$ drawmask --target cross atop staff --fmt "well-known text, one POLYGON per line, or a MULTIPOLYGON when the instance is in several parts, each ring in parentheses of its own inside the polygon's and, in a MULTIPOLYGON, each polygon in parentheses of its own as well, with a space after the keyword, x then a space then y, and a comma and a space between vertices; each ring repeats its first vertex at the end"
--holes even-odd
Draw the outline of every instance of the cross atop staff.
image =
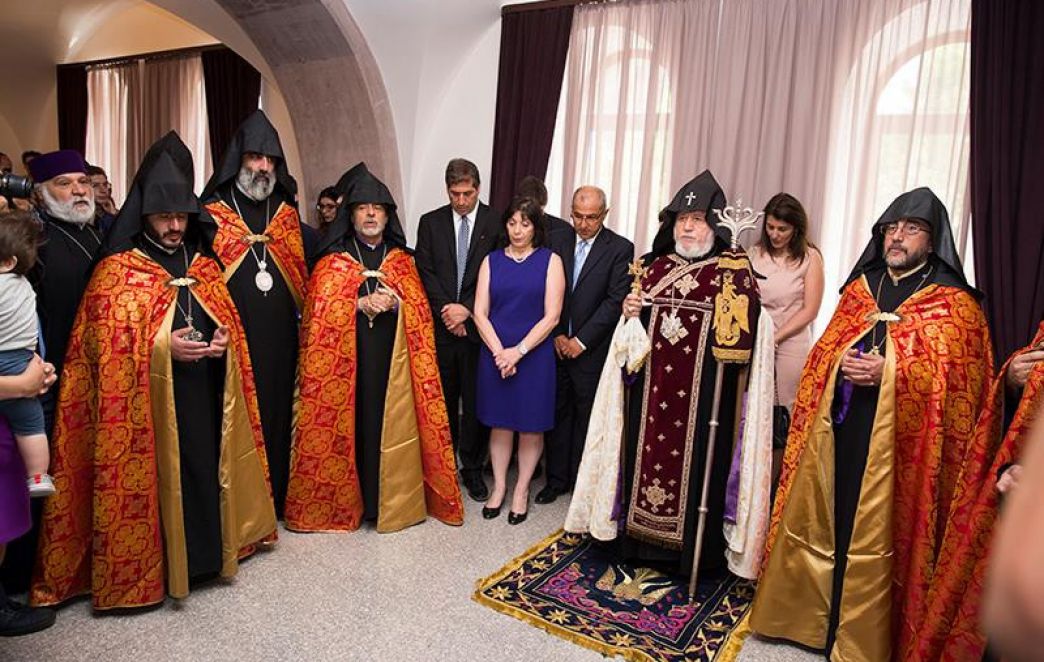
POLYGON ((641 294, 641 279, 645 276, 647 269, 643 267, 641 259, 636 259, 629 265, 628 272, 632 277, 631 290, 632 294, 641 294))
POLYGON ((722 209, 713 209, 719 220, 719 224, 729 230, 731 247, 735 250, 739 245, 739 237, 744 231, 755 229, 764 212, 756 212, 752 208, 743 206, 742 198, 737 198, 736 203, 727 205, 722 209))

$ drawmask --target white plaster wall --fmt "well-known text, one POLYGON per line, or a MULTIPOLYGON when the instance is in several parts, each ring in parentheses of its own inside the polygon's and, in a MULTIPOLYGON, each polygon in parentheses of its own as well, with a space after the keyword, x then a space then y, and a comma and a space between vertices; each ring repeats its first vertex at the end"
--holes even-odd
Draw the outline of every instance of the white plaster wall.
POLYGON ((217 44, 218 40, 209 34, 184 21, 155 5, 139 2, 110 13, 96 21, 89 31, 82 25, 74 28, 68 50, 59 63, 80 62, 114 58, 145 53, 217 44))
POLYGON ((492 154, 500 33, 500 0, 443 0, 437 3, 414 0, 343 0, 365 35, 380 68, 391 103, 398 143, 404 194, 399 202, 409 241, 413 243, 420 214, 447 203, 443 176, 447 160, 459 156, 476 162, 483 180, 482 199, 486 199, 492 154))

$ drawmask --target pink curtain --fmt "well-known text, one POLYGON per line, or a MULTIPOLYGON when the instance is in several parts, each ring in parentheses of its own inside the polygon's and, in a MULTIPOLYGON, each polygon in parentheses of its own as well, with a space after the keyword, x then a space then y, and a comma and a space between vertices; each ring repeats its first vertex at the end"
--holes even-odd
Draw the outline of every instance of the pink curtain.
POLYGON ((576 11, 548 181, 552 199, 567 213, 573 188, 588 183, 605 188, 611 201, 610 225, 633 239, 639 251, 648 249, 656 230, 656 214, 677 188, 705 167, 713 171, 729 195, 759 209, 775 193, 786 190, 801 199, 810 213, 812 239, 823 248, 828 292, 823 314, 831 313, 835 291, 869 238, 869 227, 891 199, 916 186, 929 185, 949 207, 961 251, 968 255, 968 104, 970 7, 968 0, 727 0, 641 0, 580 6, 576 11))
POLYGON ((176 130, 191 151, 195 161, 195 189, 201 190, 212 170, 202 64, 199 53, 149 59, 140 58, 111 65, 93 67, 88 70, 89 105, 86 159, 106 169, 113 186, 113 195, 117 201, 122 200, 145 152, 152 143, 171 129, 176 130))

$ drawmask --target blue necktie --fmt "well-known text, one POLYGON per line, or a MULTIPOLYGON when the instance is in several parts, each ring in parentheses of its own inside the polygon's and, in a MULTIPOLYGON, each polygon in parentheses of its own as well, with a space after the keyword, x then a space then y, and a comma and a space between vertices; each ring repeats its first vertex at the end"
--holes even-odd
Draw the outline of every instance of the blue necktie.
POLYGON ((589 246, 588 242, 585 240, 580 242, 577 246, 574 261, 574 267, 572 283, 573 290, 574 289, 581 273, 587 254, 589 246))
POLYGON ((469 220, 466 215, 462 217, 457 239, 457 253, 456 257, 457 265, 457 298, 459 299, 467 261, 469 237, 469 220))

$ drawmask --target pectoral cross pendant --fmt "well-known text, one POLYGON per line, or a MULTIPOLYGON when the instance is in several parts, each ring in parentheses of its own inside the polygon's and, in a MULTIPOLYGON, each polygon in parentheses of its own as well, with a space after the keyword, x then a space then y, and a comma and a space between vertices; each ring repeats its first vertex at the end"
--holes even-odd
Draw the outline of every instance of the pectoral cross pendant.
POLYGON ((661 333, 665 339, 673 345, 687 336, 688 332, 684 327, 681 319, 673 311, 670 313, 663 313, 661 327, 661 333))

